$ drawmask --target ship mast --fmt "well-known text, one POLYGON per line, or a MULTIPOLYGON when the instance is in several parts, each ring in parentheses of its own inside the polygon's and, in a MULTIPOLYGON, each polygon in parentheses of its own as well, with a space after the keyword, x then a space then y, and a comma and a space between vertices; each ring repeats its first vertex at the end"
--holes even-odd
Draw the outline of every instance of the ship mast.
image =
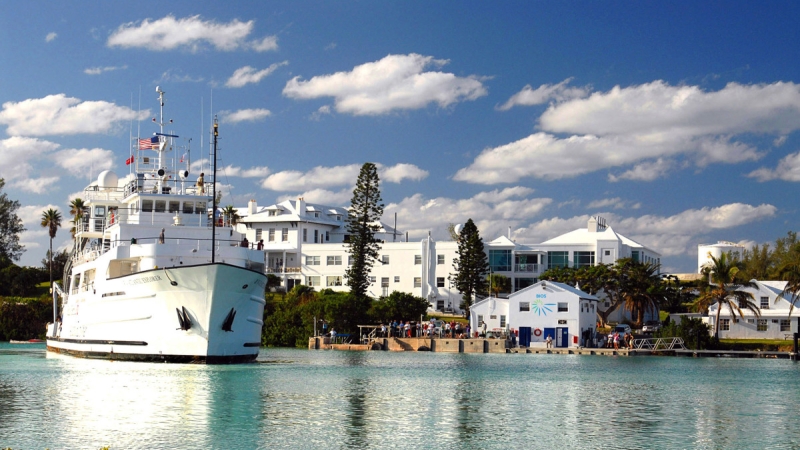
POLYGON ((212 197, 212 256, 211 263, 215 264, 215 255, 216 217, 217 207, 216 184, 217 160, 217 151, 218 123, 217 118, 215 115, 213 126, 213 174, 212 197))

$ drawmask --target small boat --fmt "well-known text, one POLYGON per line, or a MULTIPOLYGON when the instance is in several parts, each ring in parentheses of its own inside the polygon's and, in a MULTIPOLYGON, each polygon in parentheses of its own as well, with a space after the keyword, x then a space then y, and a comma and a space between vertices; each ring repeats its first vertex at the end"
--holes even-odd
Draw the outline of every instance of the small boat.
POLYGON ((12 344, 28 344, 39 343, 43 343, 46 341, 39 339, 31 339, 29 340, 10 340, 9 343, 12 344))
POLYGON ((118 177, 114 172, 105 171, 83 191, 86 208, 76 226, 74 249, 65 269, 63 288, 54 282, 54 320, 47 328, 47 350, 80 357, 142 361, 232 363, 254 361, 259 352, 265 302, 266 266, 265 253, 240 244, 244 236, 232 228, 216 222, 216 148, 218 125, 214 121, 214 179, 206 183, 201 172, 196 182, 189 182, 188 142, 181 148, 176 134, 163 129, 173 121, 164 122, 164 92, 157 87, 161 121, 153 120, 159 127, 152 137, 131 140, 131 155, 126 162, 132 168, 126 177, 118 177), (59 306, 57 296, 63 299, 59 306))

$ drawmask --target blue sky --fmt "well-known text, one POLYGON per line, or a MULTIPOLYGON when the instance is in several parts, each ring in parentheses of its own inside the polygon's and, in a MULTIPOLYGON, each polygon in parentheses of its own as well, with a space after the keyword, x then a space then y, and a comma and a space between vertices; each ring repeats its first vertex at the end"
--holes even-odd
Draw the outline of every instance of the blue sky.
MULTIPOLYGON (((797 20, 800 5, 792 2, 453 2, 287 2, 150 2, 0 2, 0 176, 6 180, 5 192, 22 203, 20 214, 26 226, 22 264, 38 266, 47 249, 47 233, 38 223, 42 210, 54 206, 68 216, 68 203, 104 168, 125 174, 130 128, 150 136, 157 108, 155 86, 166 91, 166 117, 174 120, 176 133, 192 138, 192 161, 198 174, 208 151, 199 144, 214 111, 221 123, 224 205, 244 206, 251 197, 263 205, 301 196, 312 202, 347 206, 360 165, 368 160, 379 164, 386 219, 417 240, 428 234, 445 240, 447 225, 473 219, 487 242, 509 231, 518 242, 536 243, 586 225, 587 217, 600 214, 618 232, 660 251, 665 271, 696 271, 697 245, 724 240, 749 244, 771 242, 797 227, 800 172, 800 93, 797 20)), ((53 245, 65 247, 70 239, 67 221, 53 245)))

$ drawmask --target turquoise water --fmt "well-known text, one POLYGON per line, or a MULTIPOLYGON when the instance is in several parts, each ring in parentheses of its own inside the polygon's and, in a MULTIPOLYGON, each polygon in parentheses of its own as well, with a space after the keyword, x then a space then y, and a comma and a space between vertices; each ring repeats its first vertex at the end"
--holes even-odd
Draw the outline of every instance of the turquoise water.
POLYGON ((142 448, 412 448, 416 449, 497 448, 800 448, 800 430, 793 424, 800 397, 800 365, 789 361, 711 358, 568 356, 560 355, 351 352, 263 349, 257 363, 231 366, 177 365, 84 360, 45 353, 43 345, 10 345, 0 343, 0 448, 28 449, 95 448, 108 445, 113 449, 142 448))

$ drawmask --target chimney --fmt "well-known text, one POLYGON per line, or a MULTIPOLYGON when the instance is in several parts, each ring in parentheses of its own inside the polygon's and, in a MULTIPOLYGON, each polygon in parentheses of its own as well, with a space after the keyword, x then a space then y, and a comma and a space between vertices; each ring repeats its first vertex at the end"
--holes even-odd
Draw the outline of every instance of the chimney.
POLYGON ((248 203, 248 215, 252 216, 252 215, 256 214, 257 208, 257 203, 255 199, 251 199, 248 203))
POLYGON ((588 232, 593 233, 598 231, 598 227, 597 218, 595 217, 591 217, 588 222, 588 232))
POLYGON ((301 217, 306 215, 306 204, 303 197, 299 197, 297 203, 297 215, 301 217))

